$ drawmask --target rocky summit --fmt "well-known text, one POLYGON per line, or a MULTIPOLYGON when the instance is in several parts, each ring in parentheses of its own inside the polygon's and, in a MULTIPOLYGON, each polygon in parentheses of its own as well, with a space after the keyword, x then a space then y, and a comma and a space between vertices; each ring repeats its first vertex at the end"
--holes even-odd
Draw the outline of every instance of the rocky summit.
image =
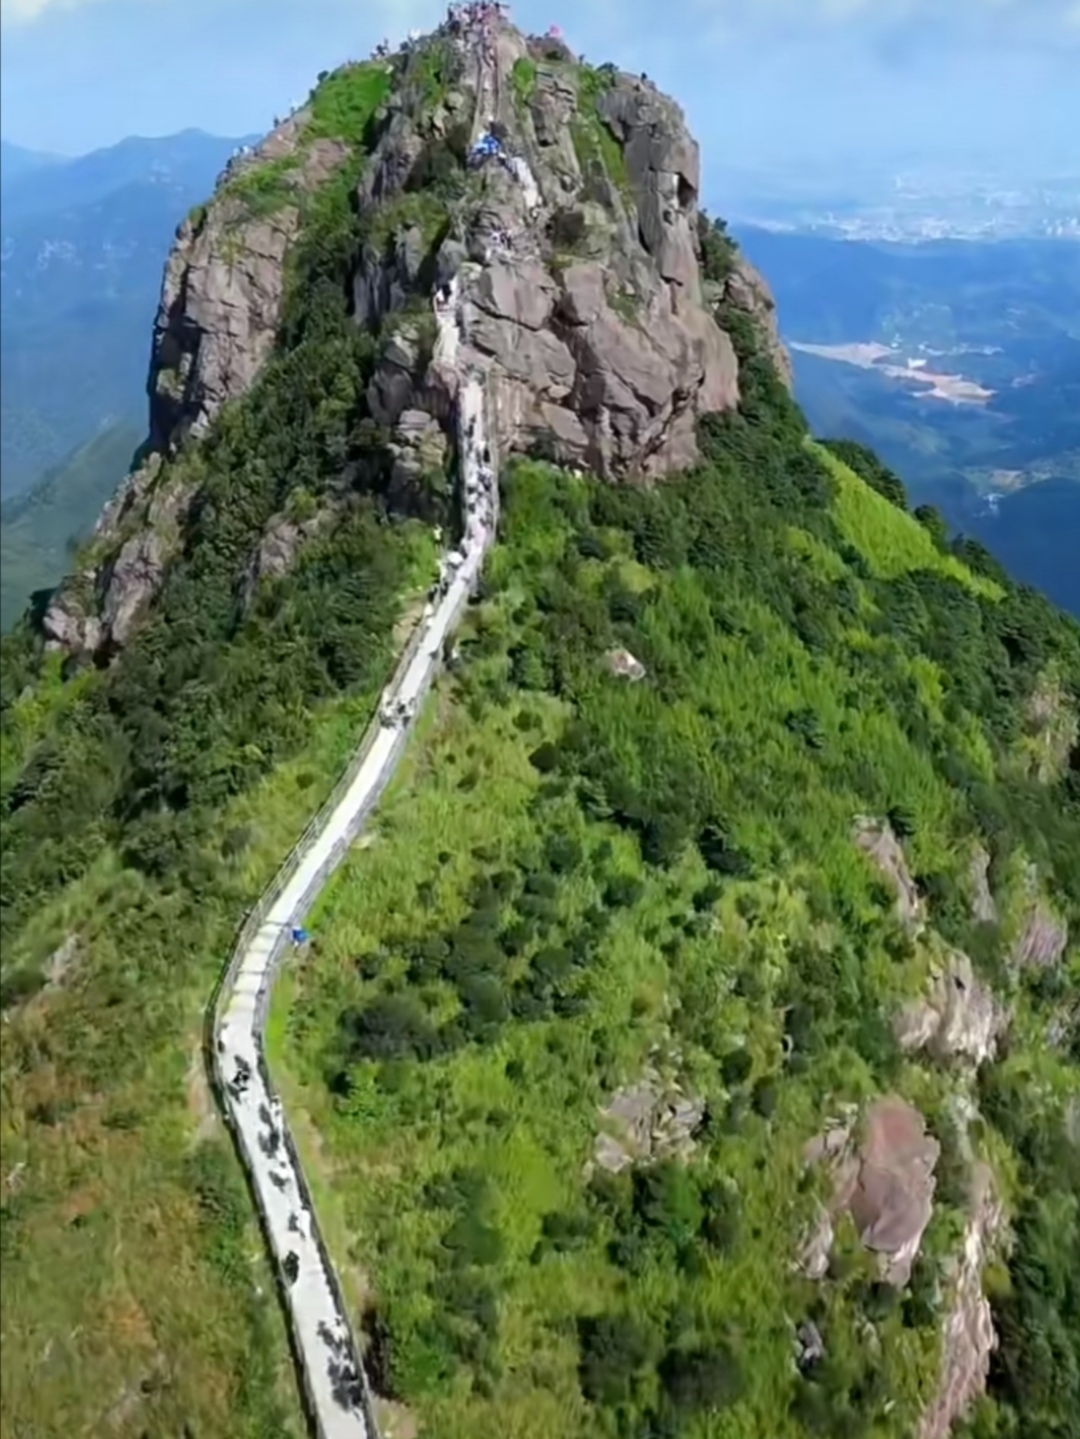
POLYGON ((578 59, 558 34, 524 36, 493 3, 453 4, 439 29, 328 73, 258 147, 240 150, 178 230, 153 331, 147 439, 61 586, 35 598, 2 645, 0 725, 2 1434, 261 1439, 487 1439, 814 1439, 1073 1439, 1080 1402, 1080 628, 928 509, 911 510, 902 479, 855 441, 815 438, 797 404, 768 286, 700 202, 700 157, 678 106, 646 78, 578 59))
POLYGON ((684 469, 698 458, 697 423, 703 415, 733 411, 739 402, 739 365, 728 327, 732 313, 758 326, 787 384, 791 376, 766 282, 699 210, 700 154, 679 106, 643 76, 581 66, 561 40, 528 38, 504 22, 494 34, 490 82, 476 52, 441 33, 371 67, 353 67, 328 78, 329 89, 362 83, 385 95, 350 143, 324 133, 317 103, 294 112, 254 151, 233 157, 213 196, 181 225, 165 274, 154 335, 150 377, 150 435, 144 458, 100 520, 89 566, 54 598, 44 618, 48 641, 70 654, 106 654, 121 646, 163 577, 194 497, 194 487, 160 470, 186 438, 204 436, 223 407, 247 393, 275 347, 285 311, 290 256, 312 194, 351 171, 357 144, 366 152, 363 170, 352 190, 364 237, 348 260, 353 323, 378 339, 378 360, 365 392, 371 420, 383 435, 403 491, 447 451, 455 371, 433 361, 425 302, 433 287, 457 281, 464 311, 465 363, 474 361, 492 377, 499 452, 539 455, 619 481, 640 482, 684 469), (486 135, 495 148, 472 149, 486 135))

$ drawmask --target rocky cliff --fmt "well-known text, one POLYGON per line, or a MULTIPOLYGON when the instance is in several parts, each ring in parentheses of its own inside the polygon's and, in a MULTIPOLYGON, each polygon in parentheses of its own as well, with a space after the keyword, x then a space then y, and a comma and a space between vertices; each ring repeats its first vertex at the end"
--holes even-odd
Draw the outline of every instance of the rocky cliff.
POLYGON ((486 60, 447 34, 432 36, 389 58, 334 73, 254 151, 234 157, 210 200, 183 221, 166 268, 151 351, 149 437, 143 463, 124 482, 103 516, 76 575, 54 597, 43 618, 47 643, 72 655, 108 656, 125 645, 180 549, 200 481, 193 455, 225 406, 250 394, 279 349, 293 254, 320 191, 346 173, 355 189, 346 272, 335 277, 351 294, 353 323, 375 341, 378 356, 364 393, 370 442, 386 456, 390 504, 415 509, 426 478, 453 468, 446 422, 455 378, 433 355, 429 305, 434 288, 453 283, 462 307, 468 352, 461 359, 487 371, 501 453, 534 453, 620 481, 652 480, 695 462, 697 422, 704 413, 730 411, 739 403, 739 366, 729 318, 745 319, 787 383, 791 377, 766 283, 698 209, 701 157, 678 106, 645 79, 580 64, 560 42, 532 39, 501 25, 486 60), (469 169, 469 147, 482 131, 498 137, 501 154, 469 169), (370 114, 340 98, 364 91, 370 114))

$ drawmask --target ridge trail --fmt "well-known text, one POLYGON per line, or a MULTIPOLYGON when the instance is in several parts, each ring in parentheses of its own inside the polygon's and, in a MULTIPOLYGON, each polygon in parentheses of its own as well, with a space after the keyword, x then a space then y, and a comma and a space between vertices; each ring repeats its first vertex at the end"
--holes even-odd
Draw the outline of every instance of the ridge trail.
MULTIPOLYGON (((264 1036, 271 991, 292 937, 369 818, 402 757, 419 708, 440 667, 445 644, 454 633, 495 536, 497 520, 497 459, 489 430, 484 378, 475 368, 462 369, 460 295, 457 279, 434 300, 439 360, 459 372, 456 412, 465 529, 460 546, 445 553, 423 618, 403 652, 378 710, 341 781, 294 849, 246 923, 221 984, 213 1016, 210 1060, 215 1093, 246 1167, 285 1301, 309 1416, 317 1439, 377 1439, 378 1431, 357 1337, 351 1324, 341 1285, 321 1234, 308 1183, 265 1057, 264 1036)), ((490 62, 477 45, 479 111, 485 94, 498 93, 490 62)))

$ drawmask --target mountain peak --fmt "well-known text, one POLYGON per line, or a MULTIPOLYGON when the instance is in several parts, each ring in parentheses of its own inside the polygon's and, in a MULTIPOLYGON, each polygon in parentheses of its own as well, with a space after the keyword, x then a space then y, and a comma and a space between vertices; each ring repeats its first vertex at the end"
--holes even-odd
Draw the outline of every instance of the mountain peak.
POLYGON ((100 524, 95 548, 103 557, 79 588, 91 605, 59 595, 46 622, 51 641, 78 653, 122 643, 169 565, 160 533, 133 520, 156 497, 172 532, 193 496, 173 465, 186 441, 207 434, 224 406, 250 391, 278 346, 298 285, 295 260, 330 211, 336 215, 336 279, 351 295, 351 323, 375 348, 365 394, 370 424, 389 466, 393 502, 411 508, 424 466, 452 458, 451 412, 458 370, 433 354, 432 295, 452 284, 462 313, 463 361, 488 377, 500 453, 538 455, 615 480, 652 479, 695 463, 700 417, 733 410, 739 402, 739 361, 732 335, 748 320, 786 377, 768 289, 698 207, 701 161, 681 108, 644 77, 580 63, 558 36, 526 37, 492 6, 452 13, 438 30, 324 75, 308 99, 256 147, 238 146, 210 200, 182 224, 168 264, 155 328, 150 379, 150 458, 122 488, 100 524), (107 556, 123 531, 130 554, 123 563, 107 556))

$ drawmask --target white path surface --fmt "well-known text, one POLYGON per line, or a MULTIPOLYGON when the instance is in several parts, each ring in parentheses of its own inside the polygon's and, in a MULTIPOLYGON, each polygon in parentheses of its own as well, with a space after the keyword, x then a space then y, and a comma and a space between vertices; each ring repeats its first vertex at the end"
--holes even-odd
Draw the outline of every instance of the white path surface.
POLYGON ((523 191, 527 208, 531 214, 541 208, 542 198, 539 188, 532 171, 524 157, 515 154, 509 161, 514 174, 523 191))
POLYGON ((449 295, 444 301, 437 292, 434 303, 437 331, 432 357, 435 363, 452 368, 456 366, 460 341, 460 334, 456 320, 459 303, 459 279, 455 275, 448 285, 449 295))
MULTIPOLYGON (((233 982, 223 996, 216 1057, 230 1119, 245 1157, 287 1299, 308 1398, 320 1439, 375 1439, 356 1342, 339 1296, 340 1290, 321 1241, 301 1168, 263 1057, 263 1029, 276 963, 335 867, 344 856, 400 759, 412 719, 440 664, 445 641, 451 636, 478 578, 497 523, 497 488, 492 467, 481 462, 488 442, 482 378, 470 373, 460 383, 457 414, 465 529, 461 549, 445 555, 425 618, 421 642, 407 668, 383 695, 377 732, 358 772, 243 951, 233 982)), ((436 306, 439 346, 448 363, 456 361, 460 340, 456 281, 449 300, 436 306)))

